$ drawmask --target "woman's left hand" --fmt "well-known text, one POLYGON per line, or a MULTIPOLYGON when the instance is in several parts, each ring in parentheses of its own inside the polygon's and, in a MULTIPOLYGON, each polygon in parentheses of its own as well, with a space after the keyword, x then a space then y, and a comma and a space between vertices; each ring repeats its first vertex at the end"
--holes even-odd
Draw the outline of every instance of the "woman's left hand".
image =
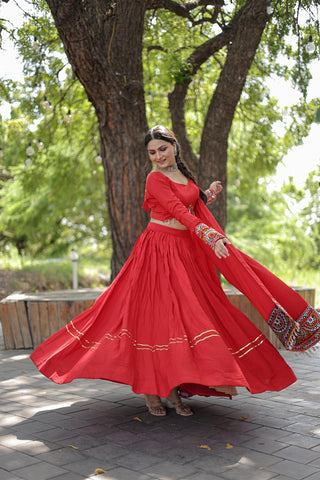
POLYGON ((211 190, 216 194, 220 193, 223 188, 220 181, 216 181, 212 182, 209 188, 211 190))

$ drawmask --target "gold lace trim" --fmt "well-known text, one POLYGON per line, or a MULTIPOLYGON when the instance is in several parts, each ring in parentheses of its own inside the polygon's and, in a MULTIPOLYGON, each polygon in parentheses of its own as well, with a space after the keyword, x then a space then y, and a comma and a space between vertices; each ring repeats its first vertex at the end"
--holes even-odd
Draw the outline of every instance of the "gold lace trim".
MULTIPOLYGON (((124 337, 126 337, 130 340, 133 347, 139 350, 145 350, 153 352, 160 351, 165 351, 169 350, 170 346, 176 344, 189 343, 190 348, 193 348, 202 342, 210 338, 220 336, 216 330, 212 329, 202 332, 196 336, 190 341, 186 335, 169 338, 169 344, 154 344, 154 345, 139 343, 133 337, 131 333, 128 329, 123 329, 116 335, 108 333, 103 337, 110 341, 120 340, 124 337)), ((82 348, 95 350, 103 342, 90 341, 84 337, 85 334, 77 329, 71 321, 66 327, 67 332, 74 338, 78 340, 82 348), (72 332, 70 326, 73 328, 74 332, 72 332)), ((258 347, 264 342, 266 337, 262 333, 250 342, 236 351, 232 351, 231 347, 229 349, 232 354, 241 358, 249 353, 249 352, 258 347)))
MULTIPOLYGON (((215 336, 219 336, 219 333, 215 330, 211 329, 203 332, 194 337, 191 341, 186 335, 179 337, 169 338, 169 344, 159 344, 151 345, 147 344, 139 343, 134 339, 130 331, 126 329, 122 329, 119 334, 115 335, 108 333, 103 336, 108 340, 113 341, 117 340, 121 340, 121 338, 125 337, 129 338, 133 346, 138 350, 147 350, 153 352, 158 351, 169 350, 170 345, 175 344, 180 344, 188 341, 190 347, 193 348, 199 343, 210 338, 215 336)), ((83 348, 92 349, 97 349, 97 346, 101 344, 101 342, 90 341, 84 337, 84 333, 79 331, 74 325, 72 321, 66 325, 66 329, 70 335, 78 340, 80 344, 83 348), (74 329, 75 332, 72 332, 70 326, 74 329)))

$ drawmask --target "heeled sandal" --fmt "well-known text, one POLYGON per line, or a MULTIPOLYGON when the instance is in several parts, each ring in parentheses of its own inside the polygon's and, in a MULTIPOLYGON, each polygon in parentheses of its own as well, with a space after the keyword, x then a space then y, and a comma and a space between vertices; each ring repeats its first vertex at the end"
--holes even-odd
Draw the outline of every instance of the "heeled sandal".
POLYGON ((185 404, 183 404, 180 398, 179 398, 174 401, 173 401, 169 398, 167 398, 166 401, 168 408, 174 408, 177 414, 183 416, 190 416, 194 415, 194 413, 190 407, 185 404))
POLYGON ((145 395, 145 399, 146 405, 150 414, 156 416, 165 416, 167 415, 167 411, 165 407, 161 402, 159 398, 159 402, 154 405, 149 404, 145 395))

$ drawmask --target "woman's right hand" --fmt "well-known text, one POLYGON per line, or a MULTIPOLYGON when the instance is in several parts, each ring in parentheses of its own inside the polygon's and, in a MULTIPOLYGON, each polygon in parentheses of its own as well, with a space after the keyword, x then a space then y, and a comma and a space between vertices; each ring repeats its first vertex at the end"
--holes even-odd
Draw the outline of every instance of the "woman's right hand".
POLYGON ((214 249, 215 253, 219 259, 224 258, 226 258, 230 255, 226 246, 227 244, 231 244, 230 240, 226 238, 222 238, 224 239, 220 239, 216 242, 215 247, 214 249))

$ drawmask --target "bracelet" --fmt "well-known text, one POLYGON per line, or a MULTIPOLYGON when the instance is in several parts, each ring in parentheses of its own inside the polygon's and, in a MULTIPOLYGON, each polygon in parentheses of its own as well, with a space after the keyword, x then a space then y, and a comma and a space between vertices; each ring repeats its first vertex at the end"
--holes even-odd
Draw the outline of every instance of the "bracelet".
POLYGON ((204 193, 206 194, 207 198, 207 203, 210 203, 216 200, 217 196, 215 192, 211 189, 206 189, 204 193))
POLYGON ((214 250, 216 242, 221 239, 225 238, 224 236, 215 230, 202 223, 195 227, 195 232, 197 236, 201 239, 214 250))

